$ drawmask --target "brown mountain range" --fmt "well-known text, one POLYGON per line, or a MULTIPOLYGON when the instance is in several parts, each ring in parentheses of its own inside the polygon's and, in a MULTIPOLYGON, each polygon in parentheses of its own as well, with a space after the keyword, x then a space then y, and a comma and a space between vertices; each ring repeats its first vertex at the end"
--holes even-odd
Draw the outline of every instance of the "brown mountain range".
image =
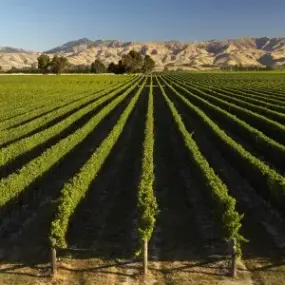
MULTIPOLYGON (((103 40, 92 41, 85 38, 75 41, 70 42, 45 52, 50 55, 57 54, 66 56, 71 64, 79 65, 82 64, 89 64, 97 58, 99 58, 106 64, 118 61, 122 55, 133 49, 140 51, 143 55, 148 54, 154 59, 158 70, 163 69, 165 65, 171 68, 196 69, 215 68, 227 65, 260 66, 285 66, 285 37, 273 38, 264 37, 262 38, 246 38, 222 40, 213 40, 201 42, 182 42, 176 41, 154 42, 125 42, 113 40, 101 41, 103 40)), ((13 66, 17 68, 28 67, 36 64, 39 52, 33 52, 7 47, 5 48, 0 48, 0 66, 5 70, 12 68, 13 66)))

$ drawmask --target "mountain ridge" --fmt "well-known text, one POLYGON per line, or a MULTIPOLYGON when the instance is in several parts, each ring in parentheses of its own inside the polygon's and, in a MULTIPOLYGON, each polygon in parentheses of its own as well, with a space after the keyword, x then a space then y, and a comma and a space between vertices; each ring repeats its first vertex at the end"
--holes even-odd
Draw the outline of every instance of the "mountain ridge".
MULTIPOLYGON (((135 41, 103 40, 97 40, 93 41, 87 38, 83 38, 65 43, 62 45, 43 52, 51 56, 55 54, 66 56, 71 64, 79 65, 86 64, 91 64, 96 58, 100 58, 106 65, 112 62, 117 62, 125 54, 134 49, 144 55, 148 54, 152 56, 156 63, 158 71, 166 66, 170 68, 198 69, 209 68, 215 68, 223 66, 243 65, 244 66, 285 66, 285 37, 277 37, 273 38, 265 37, 253 38, 245 37, 232 39, 203 41, 197 42, 167 41, 151 41, 147 42, 135 41)), ((41 52, 32 52, 21 49, 9 47, 0 48, 0 65, 4 70, 9 69, 13 66, 17 68, 28 67, 36 64, 38 56, 41 52)))

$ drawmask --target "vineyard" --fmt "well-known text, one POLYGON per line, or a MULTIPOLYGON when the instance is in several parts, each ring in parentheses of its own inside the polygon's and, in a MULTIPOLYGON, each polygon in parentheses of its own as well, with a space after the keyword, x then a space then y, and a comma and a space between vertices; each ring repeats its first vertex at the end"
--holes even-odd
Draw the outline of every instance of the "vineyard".
POLYGON ((16 276, 18 284, 38 284, 37 279, 50 280, 51 248, 57 271, 54 284, 142 284, 143 273, 154 284, 285 284, 285 73, 266 73, 196 73, 168 72, 146 75, 1 76, 0 82, 0 284, 14 284, 16 276), (237 263, 237 276, 234 280, 229 275, 232 259, 237 263))

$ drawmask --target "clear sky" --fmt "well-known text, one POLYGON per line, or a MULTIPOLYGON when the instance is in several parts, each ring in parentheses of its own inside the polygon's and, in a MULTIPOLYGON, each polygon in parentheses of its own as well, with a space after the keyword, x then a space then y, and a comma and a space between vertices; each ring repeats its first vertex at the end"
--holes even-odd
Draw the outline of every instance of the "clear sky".
POLYGON ((263 36, 285 36, 285 0, 132 0, 4 0, 0 0, 0 46, 8 46, 41 51, 49 49, 69 41, 85 37, 92 40, 101 39, 113 39, 131 41, 175 40, 186 41, 194 41, 231 38, 246 36, 258 37, 263 36))

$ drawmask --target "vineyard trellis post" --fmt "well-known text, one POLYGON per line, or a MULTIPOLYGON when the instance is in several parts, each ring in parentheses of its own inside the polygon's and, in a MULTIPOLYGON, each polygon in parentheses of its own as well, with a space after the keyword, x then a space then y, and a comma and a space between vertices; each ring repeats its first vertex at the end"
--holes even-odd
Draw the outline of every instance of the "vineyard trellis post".
POLYGON ((144 240, 143 251, 143 267, 144 275, 146 278, 148 271, 148 240, 146 239, 144 240))
POLYGON ((51 239, 51 272, 52 276, 55 276, 57 272, 57 262, 56 245, 56 241, 55 239, 51 239))
POLYGON ((236 244, 236 240, 237 239, 233 238, 230 240, 231 254, 232 254, 231 259, 231 275, 234 279, 237 275, 237 255, 236 244))

